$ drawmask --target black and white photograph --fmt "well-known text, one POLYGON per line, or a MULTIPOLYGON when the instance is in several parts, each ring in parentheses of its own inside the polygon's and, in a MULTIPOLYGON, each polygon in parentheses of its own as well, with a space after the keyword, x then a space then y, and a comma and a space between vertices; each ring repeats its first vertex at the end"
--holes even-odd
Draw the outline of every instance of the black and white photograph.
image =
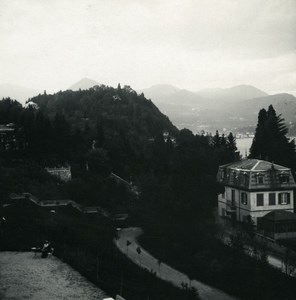
POLYGON ((296 0, 0 0, 0 300, 13 300, 291 300, 296 299, 296 0))

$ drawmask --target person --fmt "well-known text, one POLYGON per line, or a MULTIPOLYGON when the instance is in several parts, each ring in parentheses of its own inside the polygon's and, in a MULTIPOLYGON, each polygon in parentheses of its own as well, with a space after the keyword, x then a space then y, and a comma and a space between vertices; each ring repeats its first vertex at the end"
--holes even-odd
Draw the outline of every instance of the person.
POLYGON ((41 250, 42 253, 41 257, 43 258, 47 258, 48 256, 48 254, 52 254, 53 250, 53 248, 52 248, 50 243, 48 243, 50 242, 46 240, 41 250))

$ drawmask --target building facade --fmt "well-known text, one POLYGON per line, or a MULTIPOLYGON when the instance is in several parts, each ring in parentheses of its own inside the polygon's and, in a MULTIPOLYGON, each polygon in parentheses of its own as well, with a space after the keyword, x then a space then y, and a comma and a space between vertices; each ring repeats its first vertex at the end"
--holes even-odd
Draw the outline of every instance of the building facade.
POLYGON ((0 125, 0 152, 14 151, 18 149, 17 141, 16 137, 16 133, 15 124, 11 123, 10 124, 0 125))
POLYGON ((66 182, 66 181, 70 181, 72 177, 71 173, 71 169, 70 166, 67 166, 65 167, 45 168, 47 172, 56 177, 66 182))
POLYGON ((245 159, 243 160, 220 166, 217 175, 217 180, 225 186, 225 193, 218 196, 218 214, 223 217, 228 217, 234 220, 243 222, 252 221, 257 225, 260 223, 262 217, 273 211, 283 210, 294 213, 294 189, 296 185, 290 169, 285 167, 261 160, 255 159, 245 159))

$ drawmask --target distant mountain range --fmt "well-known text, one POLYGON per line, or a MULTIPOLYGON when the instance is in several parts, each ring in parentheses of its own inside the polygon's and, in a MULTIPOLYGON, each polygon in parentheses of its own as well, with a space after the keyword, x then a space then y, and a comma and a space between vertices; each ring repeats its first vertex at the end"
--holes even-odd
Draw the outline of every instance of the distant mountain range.
POLYGON ((268 94, 262 91, 255 87, 248 85, 241 85, 230 88, 225 89, 219 88, 209 89, 205 89, 195 92, 184 89, 180 89, 171 85, 155 85, 151 87, 137 91, 140 93, 144 93, 145 97, 149 98, 156 103, 163 103, 181 105, 194 105, 195 107, 204 108, 214 107, 244 100, 261 97, 268 96, 268 94))
MULTIPOLYGON (((155 105, 179 128, 187 128, 196 133, 203 130, 207 132, 215 132, 216 129, 238 133, 254 132, 257 122, 258 111, 262 108, 267 108, 271 103, 276 111, 284 117, 289 129, 290 135, 296 135, 296 99, 293 95, 283 93, 281 94, 269 95, 265 92, 251 85, 240 85, 229 88, 221 89, 223 88, 206 89, 195 91, 191 91, 183 89, 167 84, 160 84, 141 90, 137 90, 138 93, 144 93, 146 98, 150 98, 155 105)), ((31 98, 39 93, 35 90, 11 84, 2 84, 0 87, 0 100, 4 97, 9 97, 17 100, 23 104, 30 98, 31 98)), ((92 79, 84 78, 67 88, 74 91, 80 90, 85 90, 95 86, 99 86, 102 84, 92 79)))
POLYGON ((240 101, 255 98, 267 96, 269 95, 265 92, 253 86, 249 85, 239 85, 233 87, 224 89, 220 88, 210 89, 204 89, 197 92, 196 93, 201 96, 208 99, 215 101, 240 101))
POLYGON ((12 84, 0 84, 0 99, 4 98, 8 98, 8 97, 14 100, 16 100, 23 104, 30 98, 35 96, 38 95, 38 91, 25 87, 12 84))
POLYGON ((265 92, 251 85, 240 85, 225 89, 218 88, 212 89, 205 89, 195 92, 178 88, 171 85, 156 85, 149 88, 137 91, 144 94, 146 98, 150 98, 170 119, 178 128, 182 128, 186 127, 194 132, 206 131, 213 132, 217 129, 220 131, 224 130, 236 133, 253 132, 256 126, 258 113, 261 108, 267 108, 271 103, 278 113, 284 117, 289 129, 289 133, 295 135, 296 133, 296 128, 294 124, 296 124, 296 99, 293 95, 287 94, 283 94, 269 95, 265 92))

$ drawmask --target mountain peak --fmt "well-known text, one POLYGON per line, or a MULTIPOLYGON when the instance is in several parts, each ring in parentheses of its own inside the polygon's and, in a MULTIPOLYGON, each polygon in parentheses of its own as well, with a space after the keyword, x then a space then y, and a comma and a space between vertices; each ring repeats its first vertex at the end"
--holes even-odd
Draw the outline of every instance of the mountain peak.
POLYGON ((156 84, 158 85, 153 85, 149 88, 147 88, 137 91, 139 92, 143 92, 146 96, 150 98, 154 98, 155 96, 160 97, 167 96, 175 93, 179 91, 180 89, 172 85, 168 84, 156 84))
POLYGON ((97 85, 100 85, 100 83, 92 79, 88 78, 84 77, 86 78, 83 78, 68 88, 71 90, 76 91, 80 89, 83 90, 91 88, 97 85))
POLYGON ((248 92, 260 94, 261 96, 265 96, 269 95, 265 92, 251 85, 241 84, 243 85, 240 85, 234 86, 228 89, 228 90, 244 92, 248 92))
POLYGON ((268 96, 269 95, 265 92, 251 85, 241 84, 243 85, 240 85, 234 86, 230 88, 219 89, 207 89, 199 91, 196 93, 206 98, 213 100, 239 101, 244 100, 262 97, 268 96))

